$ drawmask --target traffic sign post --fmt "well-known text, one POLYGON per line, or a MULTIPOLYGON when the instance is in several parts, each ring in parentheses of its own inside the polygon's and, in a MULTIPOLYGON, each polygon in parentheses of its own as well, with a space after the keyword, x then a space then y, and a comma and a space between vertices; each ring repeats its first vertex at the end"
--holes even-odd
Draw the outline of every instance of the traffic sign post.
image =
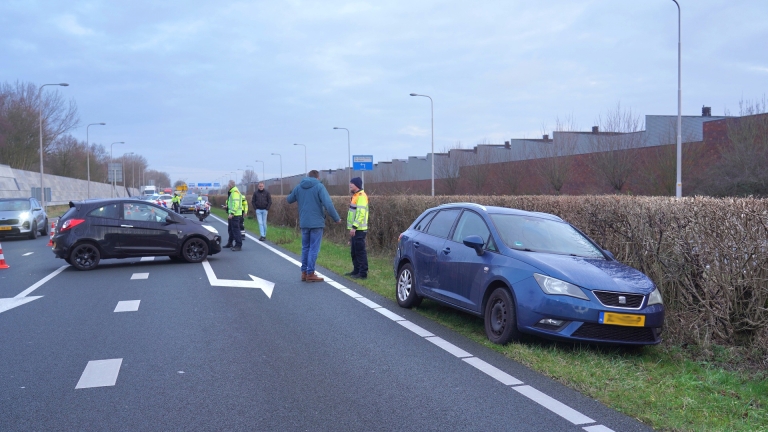
POLYGON ((353 163, 353 170, 358 171, 362 171, 362 176, 363 186, 365 186, 365 171, 373 171, 373 155, 352 155, 353 163))

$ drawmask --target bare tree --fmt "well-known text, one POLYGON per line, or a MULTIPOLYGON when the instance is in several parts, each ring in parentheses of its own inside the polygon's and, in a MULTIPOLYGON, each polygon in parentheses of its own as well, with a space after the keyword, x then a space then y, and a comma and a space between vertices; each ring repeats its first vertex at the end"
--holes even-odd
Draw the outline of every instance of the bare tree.
POLYGON ((254 191, 257 185, 255 185, 258 181, 258 176, 255 171, 247 168, 244 172, 241 180, 241 184, 246 185, 246 193, 254 191))
MULTIPOLYGON (((533 160, 533 166, 535 170, 552 188, 558 195, 566 183, 570 180, 572 173, 573 161, 579 138, 577 128, 571 115, 564 119, 556 118, 552 141, 539 143, 528 149, 529 158, 533 160)), ((542 131, 546 133, 546 126, 542 126, 542 131)))
POLYGON ((84 178, 85 170, 85 157, 86 149, 85 144, 78 141, 70 135, 65 135, 54 142, 47 156, 47 164, 51 172, 56 175, 67 177, 80 178, 84 178))
POLYGON ((644 126, 640 116, 633 113, 631 109, 623 110, 619 102, 616 108, 608 111, 605 117, 599 117, 597 121, 600 131, 590 135, 590 146, 591 152, 589 160, 595 172, 600 174, 609 185, 617 192, 621 192, 628 179, 636 172, 637 166, 636 155, 630 150, 644 147, 645 137, 643 130, 644 126))

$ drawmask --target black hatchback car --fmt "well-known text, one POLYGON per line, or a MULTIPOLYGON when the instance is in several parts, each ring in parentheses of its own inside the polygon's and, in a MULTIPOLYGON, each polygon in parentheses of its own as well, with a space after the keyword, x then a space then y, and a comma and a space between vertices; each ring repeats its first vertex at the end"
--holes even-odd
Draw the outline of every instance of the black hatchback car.
POLYGON ((131 199, 105 199, 70 202, 70 208, 59 220, 53 239, 53 251, 56 257, 64 259, 78 270, 89 270, 95 268, 101 259, 152 256, 167 256, 175 260, 182 260, 193 263, 201 262, 211 255, 221 252, 221 237, 215 228, 193 220, 186 219, 166 209, 149 202, 131 199))

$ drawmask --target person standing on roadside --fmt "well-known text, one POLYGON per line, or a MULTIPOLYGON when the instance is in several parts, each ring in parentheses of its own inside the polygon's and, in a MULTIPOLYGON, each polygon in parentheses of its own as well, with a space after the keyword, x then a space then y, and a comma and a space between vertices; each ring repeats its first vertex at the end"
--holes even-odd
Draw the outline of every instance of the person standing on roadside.
POLYGON ((260 235, 259 240, 263 242, 266 238, 267 228, 267 215, 272 203, 271 193, 265 189, 264 182, 259 182, 258 188, 254 193, 252 199, 252 204, 255 212, 259 227, 260 235))
POLYGON ((320 248, 325 223, 326 211, 336 223, 340 224, 341 220, 324 185, 319 180, 319 174, 318 170, 312 170, 291 192, 285 200, 290 204, 298 201, 299 219, 302 236, 302 249, 301 280, 308 282, 320 282, 325 280, 315 274, 315 265, 320 248))
POLYGON ((350 179, 350 191, 352 195, 347 217, 347 226, 350 236, 350 248, 353 267, 353 271, 344 275, 357 279, 367 279, 368 265, 366 246, 366 238, 368 227, 368 198, 362 187, 362 179, 358 177, 350 179))
POLYGON ((174 194, 172 198, 172 208, 174 212, 179 213, 179 210, 181 198, 175 193, 174 194))
POLYGON ((224 248, 231 247, 233 251, 240 251, 242 248, 242 238, 240 229, 242 216, 242 196, 236 186, 234 180, 230 180, 228 184, 229 190, 229 194, 227 202, 228 222, 228 241, 224 248))

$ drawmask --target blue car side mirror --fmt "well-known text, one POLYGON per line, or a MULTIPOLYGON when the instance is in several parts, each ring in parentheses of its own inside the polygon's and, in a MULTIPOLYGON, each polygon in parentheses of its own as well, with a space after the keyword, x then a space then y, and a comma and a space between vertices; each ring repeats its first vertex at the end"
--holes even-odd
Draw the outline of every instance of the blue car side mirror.
POLYGON ((616 260, 614 256, 610 251, 603 249, 603 252, 611 259, 615 261, 616 260))
POLYGON ((476 252, 478 256, 483 255, 484 251, 484 243, 485 243, 481 237, 477 235, 471 235, 463 238, 463 243, 468 247, 473 248, 476 252))

